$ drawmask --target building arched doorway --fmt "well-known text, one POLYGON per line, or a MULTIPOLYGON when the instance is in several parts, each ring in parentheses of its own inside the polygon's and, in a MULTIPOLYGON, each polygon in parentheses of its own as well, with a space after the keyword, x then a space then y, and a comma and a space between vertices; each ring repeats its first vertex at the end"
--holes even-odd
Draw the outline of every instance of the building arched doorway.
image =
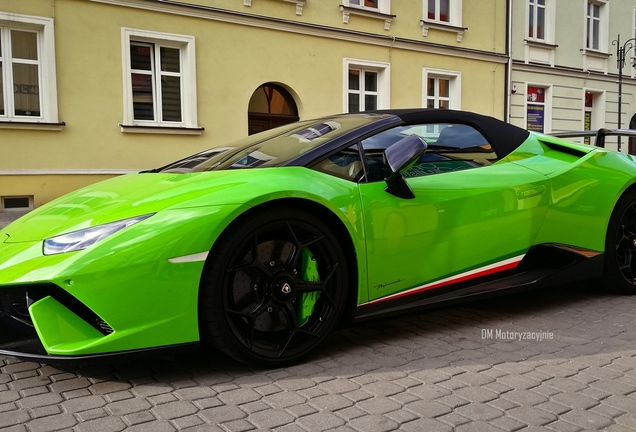
POLYGON ((299 119, 297 106, 291 94, 283 86, 272 83, 266 83, 257 88, 250 99, 248 109, 248 134, 250 135, 290 123, 300 120, 299 119))
MULTIPOLYGON (((629 137, 628 153, 632 155, 636 155, 636 137, 629 137)), ((630 119, 629 128, 632 129, 636 129, 636 114, 630 119)))

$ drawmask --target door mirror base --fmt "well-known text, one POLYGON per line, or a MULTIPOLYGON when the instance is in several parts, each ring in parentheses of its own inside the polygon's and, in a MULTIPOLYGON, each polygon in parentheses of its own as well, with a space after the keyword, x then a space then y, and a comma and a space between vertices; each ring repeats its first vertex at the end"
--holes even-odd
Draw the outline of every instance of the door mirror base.
POLYGON ((387 186, 384 191, 400 198, 407 199, 412 199, 416 197, 404 177, 404 173, 424 154, 428 144, 420 137, 416 135, 410 135, 400 140, 389 147, 385 151, 385 155, 392 172, 390 176, 385 179, 387 186))

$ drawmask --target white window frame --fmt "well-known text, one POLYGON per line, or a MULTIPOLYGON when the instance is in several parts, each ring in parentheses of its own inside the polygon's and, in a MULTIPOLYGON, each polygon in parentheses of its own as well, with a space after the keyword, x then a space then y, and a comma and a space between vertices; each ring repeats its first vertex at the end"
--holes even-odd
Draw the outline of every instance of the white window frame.
MULTIPOLYGON (((531 37, 526 30, 525 38, 530 41, 541 43, 554 44, 555 40, 556 12, 556 5, 555 0, 545 0, 545 6, 543 6, 544 12, 544 37, 539 39, 536 35, 536 9, 535 9, 534 24, 534 32, 535 36, 531 37)), ((536 0, 530 0, 526 4, 526 24, 525 28, 529 30, 530 24, 530 10, 529 12, 530 1, 534 3, 537 8, 536 0)))
MULTIPOLYGON (((375 72, 378 74, 377 79, 377 109, 386 109, 390 108, 390 63, 347 58, 343 60, 343 112, 348 112, 349 108, 348 100, 349 92, 349 69, 355 69, 375 72)), ((360 104, 360 111, 364 111, 364 103, 360 104)), ((360 90, 364 95, 364 89, 362 88, 360 90)), ((362 102, 365 100, 361 98, 362 102)))
MULTIPOLYGON (((429 78, 440 79, 445 79, 449 80, 449 86, 448 109, 461 110, 461 73, 462 72, 430 68, 423 68, 422 81, 422 107, 426 108, 428 105, 429 96, 427 91, 429 78)), ((435 96, 436 101, 439 101, 439 97, 435 96)), ((439 107, 438 103, 435 104, 439 107)))
POLYGON ((4 98, 5 114, 0 116, 0 124, 4 123, 39 124, 55 124, 59 123, 58 117, 55 54, 54 27, 54 20, 50 18, 10 13, 0 11, 0 29, 3 33, 2 38, 3 47, 2 51, 3 67, 4 98), (37 33, 38 59, 33 64, 38 64, 40 108, 40 116, 15 116, 14 111, 13 92, 6 90, 14 87, 10 53, 10 40, 7 36, 11 30, 31 31, 37 33))
POLYGON ((545 33, 546 35, 547 13, 547 0, 544 0, 544 5, 540 5, 539 2, 541 0, 528 0, 527 4, 528 20, 528 24, 525 29, 531 29, 530 23, 532 23, 532 35, 528 34, 526 36, 528 39, 538 41, 546 41, 545 33), (537 36, 538 31, 539 27, 539 10, 543 10, 543 21, 542 25, 544 38, 537 36))
POLYGON ((552 130, 552 87, 550 84, 531 82, 526 82, 525 85, 524 119, 524 125, 527 126, 528 118, 528 103, 527 96, 529 87, 538 87, 545 89, 544 103, 533 103, 537 105, 543 104, 544 115, 543 132, 545 134, 549 134, 552 130))
POLYGON ((524 43, 525 59, 525 63, 539 63, 554 66, 555 58, 555 53, 557 46, 555 44, 556 14, 556 0, 545 0, 545 6, 536 5, 536 0, 529 0, 526 2, 524 43), (536 10, 536 6, 544 8, 543 38, 537 37, 536 10), (534 20, 533 32, 534 36, 530 36, 528 30, 531 24, 529 23, 534 20), (535 11, 534 16, 531 20, 530 11, 531 1, 535 11))
POLYGON ((585 4, 585 23, 584 46, 586 50, 601 52, 606 52, 608 48, 609 32, 609 2, 606 0, 588 0, 585 4), (590 17, 588 14, 588 5, 591 4, 599 6, 599 16, 598 20, 599 24, 598 35, 598 47, 596 48, 588 45, 588 36, 590 33, 590 17))
POLYGON ((369 7, 364 5, 364 0, 357 0, 358 4, 352 2, 355 0, 343 0, 343 5, 349 7, 370 11, 377 12, 385 14, 391 14, 391 0, 378 0, 378 8, 369 7))
POLYGON ((436 2, 436 19, 432 19, 428 18, 428 0, 423 0, 423 14, 422 21, 431 23, 435 23, 443 25, 448 25, 458 27, 462 27, 462 7, 463 9, 462 0, 449 0, 449 21, 439 21, 439 0, 435 0, 436 2))
MULTIPOLYGON (((124 119, 121 126, 123 132, 161 132, 163 128, 167 132, 179 133, 179 129, 184 130, 191 129, 193 133, 200 133, 201 129, 198 125, 197 114, 195 43, 195 36, 180 35, 128 28, 122 28, 122 46, 124 119), (155 120, 135 120, 134 116, 130 53, 130 45, 135 42, 155 44, 163 47, 178 48, 180 52, 181 67, 182 105, 182 122, 160 121, 159 116, 155 114, 155 120), (152 129, 135 130, 139 127, 144 127, 152 129)), ((158 98, 160 93, 154 84, 153 91, 154 97, 158 98)), ((159 105, 155 104, 155 111, 158 112, 159 105)), ((153 64, 154 69, 157 64, 153 64)))

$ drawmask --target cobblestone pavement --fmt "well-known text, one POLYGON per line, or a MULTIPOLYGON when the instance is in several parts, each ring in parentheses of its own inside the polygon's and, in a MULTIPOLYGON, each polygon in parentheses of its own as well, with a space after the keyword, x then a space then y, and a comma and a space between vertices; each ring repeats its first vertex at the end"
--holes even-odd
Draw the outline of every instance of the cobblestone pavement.
POLYGON ((14 212, 4 212, 0 211, 0 229, 1 229, 8 225, 8 224, 16 219, 21 216, 27 213, 27 212, 18 211, 14 212))
POLYGON ((115 364, 57 367, 0 356, 0 431, 108 431, 133 430, 157 432, 178 430, 223 431, 273 430, 286 431, 482 431, 546 430, 553 431, 605 430, 610 431, 636 430, 636 298, 601 293, 590 283, 531 292, 364 323, 336 332, 316 353, 297 366, 269 370, 246 367, 218 355, 191 354, 129 361, 115 364), (519 339, 515 331, 535 339, 519 339))

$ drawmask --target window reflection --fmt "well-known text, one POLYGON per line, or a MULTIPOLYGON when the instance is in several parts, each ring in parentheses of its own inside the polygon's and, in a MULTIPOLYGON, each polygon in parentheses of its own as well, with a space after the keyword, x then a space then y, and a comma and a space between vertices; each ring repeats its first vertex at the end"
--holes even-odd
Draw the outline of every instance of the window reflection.
POLYGON ((176 73, 180 72, 180 50, 173 48, 160 47, 161 66, 161 70, 165 72, 172 72, 176 73))
POLYGON ((198 172, 229 169, 280 166, 309 152, 327 142, 350 131, 379 120, 385 116, 360 114, 355 116, 331 117, 315 120, 294 123, 249 136, 222 148, 213 148, 168 165, 158 170, 158 172, 198 172))
POLYGON ((14 89, 15 116, 40 116, 39 78, 38 68, 38 64, 25 64, 13 63, 14 89))
POLYGON ((182 121, 181 96, 181 81, 180 77, 164 76, 162 79, 162 116, 164 121, 180 122, 182 121))
POLYGON ((131 62, 131 68, 136 69, 150 71, 152 70, 152 51, 150 45, 143 45, 131 44, 130 52, 131 62))
POLYGON ((327 122, 325 123, 317 124, 302 130, 289 136, 299 139, 304 142, 308 142, 340 128, 340 125, 336 122, 327 122))
POLYGON ((376 10, 379 6, 378 5, 379 0, 349 0, 349 5, 352 6, 358 6, 372 8, 376 8, 376 10))
MULTIPOLYGON (((10 31, 12 64, 11 71, 13 75, 14 113, 17 116, 39 117, 41 115, 40 100, 40 93, 37 33, 33 32, 17 30, 10 31)), ((4 113, 3 105, 0 109, 4 113)))
POLYGON ((15 59, 34 60, 38 60, 37 45, 37 33, 13 30, 11 33, 11 47, 12 57, 15 59))
POLYGON ((228 167, 231 169, 250 168, 257 167, 275 159, 275 157, 267 154, 260 151, 254 151, 244 156, 228 167))

